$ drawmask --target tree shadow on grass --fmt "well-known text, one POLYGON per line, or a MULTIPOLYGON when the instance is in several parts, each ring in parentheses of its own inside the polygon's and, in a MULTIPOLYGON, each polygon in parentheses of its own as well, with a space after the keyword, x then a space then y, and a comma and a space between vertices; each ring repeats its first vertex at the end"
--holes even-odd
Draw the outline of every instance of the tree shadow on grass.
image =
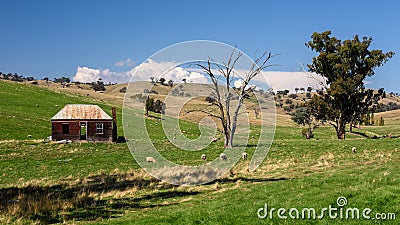
POLYGON ((99 218, 113 218, 122 216, 127 209, 139 209, 156 207, 177 204, 173 201, 168 204, 168 199, 196 195, 200 192, 177 191, 172 189, 173 185, 163 183, 153 178, 146 179, 138 177, 133 178, 126 174, 117 174, 113 175, 101 174, 100 175, 90 176, 73 184, 64 183, 50 186, 30 185, 23 187, 15 187, 0 189, 0 210, 2 214, 7 214, 11 217, 31 219, 31 220, 46 224, 55 223, 60 223, 66 220, 85 221, 95 220, 99 218), (157 192, 151 194, 120 198, 108 197, 100 198, 99 195, 110 193, 111 194, 130 190, 157 190, 157 192))
POLYGON ((282 178, 254 178, 240 177, 236 177, 232 178, 226 177, 228 178, 221 178, 213 181, 207 184, 211 184, 220 183, 222 184, 227 183, 235 183, 239 181, 241 181, 253 183, 272 182, 274 182, 288 180, 288 178, 280 177, 282 178))
POLYGON ((168 199, 179 197, 182 197, 196 195, 201 192, 189 192, 170 190, 172 191, 168 191, 156 193, 139 197, 134 197, 113 199, 103 200, 95 200, 88 206, 77 208, 71 211, 64 215, 64 219, 71 220, 81 220, 90 221, 95 220, 99 218, 115 218, 119 217, 123 215, 125 210, 140 209, 145 209, 165 206, 178 204, 176 201, 168 202, 168 199))
MULTIPOLYGON (((61 223, 66 220, 83 221, 92 221, 101 218, 106 219, 120 217, 128 210, 151 208, 160 207, 177 204, 176 198, 182 198, 199 194, 199 191, 181 191, 175 190, 173 185, 161 182, 153 178, 147 178, 147 179, 129 174, 101 174, 84 178, 77 181, 64 182, 56 185, 44 186, 31 184, 23 187, 13 187, 0 189, 0 210, 1 214, 6 214, 10 217, 30 219, 44 224, 61 223), (113 197, 113 195, 129 190, 138 191, 135 195, 127 197, 113 197), (152 192, 148 195, 146 191, 152 192), (144 189, 144 193, 139 191, 144 189)), ((237 181, 254 182, 273 182, 285 180, 288 178, 256 178, 237 177, 233 178, 221 178, 209 183, 236 183, 237 181)))
POLYGON ((350 132, 355 135, 357 135, 367 138, 373 138, 367 135, 368 134, 361 132, 352 130, 354 131, 350 132))

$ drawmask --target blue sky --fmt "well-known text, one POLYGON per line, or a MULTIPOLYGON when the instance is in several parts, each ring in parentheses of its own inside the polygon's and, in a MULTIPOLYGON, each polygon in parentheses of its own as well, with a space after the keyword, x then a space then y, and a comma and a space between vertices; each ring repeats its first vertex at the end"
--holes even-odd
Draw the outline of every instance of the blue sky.
POLYGON ((302 1, 245 1, 241 2, 221 1, 66 1, 13 1, 1 0, 0 39, 0 71, 4 73, 15 72, 25 76, 33 76, 37 78, 66 76, 73 77, 77 72, 78 67, 115 71, 127 70, 134 65, 138 65, 155 52, 169 45, 184 41, 202 39, 220 41, 237 47, 250 55, 257 51, 270 51, 283 54, 273 60, 280 65, 272 70, 295 72, 299 70, 299 63, 307 64, 315 54, 305 47, 304 43, 309 41, 312 33, 332 30, 333 35, 341 39, 352 38, 354 34, 374 37, 372 47, 387 51, 391 50, 397 53, 386 65, 376 71, 376 76, 370 79, 369 87, 376 88, 383 87, 388 91, 400 92, 399 82, 400 60, 400 15, 397 11, 400 7, 399 1, 302 1), (117 67, 118 62, 127 62, 131 66, 117 67))

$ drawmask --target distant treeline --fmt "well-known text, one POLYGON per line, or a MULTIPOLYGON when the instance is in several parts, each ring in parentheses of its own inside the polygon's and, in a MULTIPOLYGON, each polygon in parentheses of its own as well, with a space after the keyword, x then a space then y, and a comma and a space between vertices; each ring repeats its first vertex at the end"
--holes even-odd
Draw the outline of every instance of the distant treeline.
POLYGON ((400 105, 396 104, 398 103, 392 102, 387 103, 389 104, 383 104, 374 111, 377 112, 382 112, 394 110, 400 109, 400 105))
POLYGON ((0 79, 15 81, 17 82, 32 81, 34 80, 34 77, 25 77, 20 75, 16 73, 12 74, 13 73, 7 73, 7 74, 0 72, 0 79))
MULTIPOLYGON (((68 77, 61 76, 63 77, 57 77, 52 80, 52 82, 60 84, 62 88, 68 87, 72 84, 78 85, 82 84, 91 85, 92 89, 96 91, 104 91, 106 90, 105 86, 114 85, 118 83, 107 82, 109 83, 104 83, 100 77, 99 80, 95 82, 88 82, 84 83, 80 82, 71 82, 71 79, 68 77)), ((16 73, 12 74, 13 73, 7 73, 7 74, 0 72, 0 79, 13 81, 18 82, 25 82, 27 81, 32 83, 30 84, 38 85, 38 84, 37 80, 33 77, 25 77, 16 73)), ((45 80, 48 85, 51 80, 47 77, 46 77, 41 80, 45 80)), ((80 86, 77 87, 80 88, 80 86)))

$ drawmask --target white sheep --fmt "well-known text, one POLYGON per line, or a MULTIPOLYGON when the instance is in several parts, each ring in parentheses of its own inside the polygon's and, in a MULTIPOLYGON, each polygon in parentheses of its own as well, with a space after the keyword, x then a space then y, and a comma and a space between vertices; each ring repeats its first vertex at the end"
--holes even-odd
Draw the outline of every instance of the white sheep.
POLYGON ((242 158, 243 160, 247 159, 247 155, 248 156, 246 152, 243 152, 242 154, 242 158))
POLYGON ((152 157, 146 157, 146 161, 150 163, 154 163, 157 161, 152 157))
POLYGON ((202 154, 201 157, 202 160, 206 160, 206 154, 202 154))
POLYGON ((225 153, 221 153, 219 157, 221 158, 219 159, 225 160, 229 159, 228 158, 226 154, 225 153))
POLYGON ((217 142, 218 140, 218 138, 214 138, 213 137, 212 142, 217 142))
POLYGON ((353 153, 356 153, 356 147, 353 147, 352 150, 353 153))

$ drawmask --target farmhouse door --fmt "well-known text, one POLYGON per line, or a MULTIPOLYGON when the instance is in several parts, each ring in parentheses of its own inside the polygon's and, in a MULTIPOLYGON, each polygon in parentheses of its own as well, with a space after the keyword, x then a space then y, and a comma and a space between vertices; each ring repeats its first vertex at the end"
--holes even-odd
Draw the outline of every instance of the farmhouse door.
POLYGON ((80 122, 80 140, 86 140, 87 138, 87 122, 80 122))

